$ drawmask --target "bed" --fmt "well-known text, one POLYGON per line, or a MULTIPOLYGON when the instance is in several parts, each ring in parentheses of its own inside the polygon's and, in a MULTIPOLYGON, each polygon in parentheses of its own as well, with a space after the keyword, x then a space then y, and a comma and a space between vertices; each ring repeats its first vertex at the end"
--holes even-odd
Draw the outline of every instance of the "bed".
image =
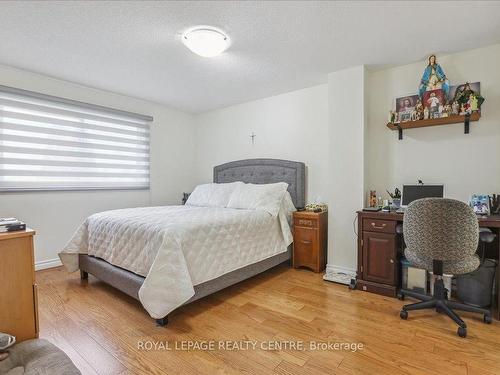
MULTIPOLYGON (((153 265, 138 263, 136 256, 120 267, 109 254, 105 257, 98 254, 90 255, 82 253, 77 249, 61 253, 61 259, 70 271, 80 270, 82 279, 87 278, 89 274, 139 300, 159 325, 166 325, 168 321, 168 313, 175 307, 190 303, 258 274, 289 260, 291 256, 291 247, 284 248, 274 236, 259 235, 258 226, 283 225, 283 220, 274 222, 262 212, 222 209, 206 209, 194 207, 172 206, 143 208, 144 221, 150 221, 152 225, 164 225, 162 217, 167 216, 178 225, 173 227, 169 240, 175 242, 179 238, 188 243, 177 257, 168 251, 168 262, 161 263, 157 260, 162 254, 156 255, 153 265), (220 248, 213 245, 219 243, 234 246, 236 252, 240 242, 251 240, 256 240, 246 259, 238 260, 226 265, 228 249, 217 256, 223 260, 217 260, 215 255, 220 248), (190 257, 189 249, 196 247, 197 243, 197 253, 211 248, 210 253, 200 259, 200 254, 190 257), (218 228, 216 233, 224 233, 225 242, 203 232, 213 231, 214 226, 218 228), (207 261, 194 272, 190 267, 192 262, 200 262, 207 261), (238 230, 232 230, 237 226, 242 227, 243 220, 247 220, 249 224, 238 230), (201 233, 190 233, 193 228, 201 228, 201 233), (204 223, 209 220, 216 221, 208 227, 204 223), (154 299, 161 299, 161 307, 158 301, 150 302, 154 299), (154 295, 169 294, 165 298, 154 295), (185 226, 179 225, 184 221, 185 226)), ((238 181, 256 184, 267 184, 283 182, 288 184, 287 190, 295 208, 302 208, 305 204, 305 164, 300 162, 272 159, 248 159, 228 163, 214 167, 213 183, 232 183, 238 181)), ((105 216, 104 223, 110 226, 104 232, 113 230, 116 236, 104 236, 104 241, 119 241, 126 236, 128 224, 115 220, 113 216, 142 216, 141 209, 126 209, 110 211, 100 214, 105 216)), ((77 242, 86 244, 90 241, 87 237, 75 235, 77 242)), ((148 238, 145 243, 154 243, 155 239, 148 238)), ((142 236, 140 231, 131 235, 142 236)), ((131 241, 125 239, 124 247, 131 241)))

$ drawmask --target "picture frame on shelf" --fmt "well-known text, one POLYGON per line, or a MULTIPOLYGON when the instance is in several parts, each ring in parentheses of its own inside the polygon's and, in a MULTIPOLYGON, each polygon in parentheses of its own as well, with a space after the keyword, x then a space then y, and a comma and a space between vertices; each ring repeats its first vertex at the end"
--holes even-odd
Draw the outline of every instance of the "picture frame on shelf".
POLYGON ((415 93, 395 98, 395 107, 397 115, 398 122, 403 122, 412 121, 412 118, 415 118, 415 107, 419 98, 415 93))
MULTIPOLYGON (((457 90, 460 90, 464 88, 467 83, 462 83, 464 84, 455 85, 451 86, 450 89, 448 98, 448 102, 452 104, 455 99, 455 96, 457 92, 457 90)), ((469 83, 470 88, 475 92, 479 94, 481 93, 480 87, 480 82, 476 82, 472 83, 469 83)))
POLYGON ((446 97, 444 91, 441 89, 437 89, 435 90, 425 91, 423 94, 423 99, 422 101, 425 108, 427 108, 429 114, 428 118, 431 119, 440 118, 442 114, 444 106, 446 105, 446 97))
POLYGON ((489 215, 490 211, 490 200, 489 195, 485 194, 472 194, 469 203, 470 206, 474 211, 477 215, 489 215))

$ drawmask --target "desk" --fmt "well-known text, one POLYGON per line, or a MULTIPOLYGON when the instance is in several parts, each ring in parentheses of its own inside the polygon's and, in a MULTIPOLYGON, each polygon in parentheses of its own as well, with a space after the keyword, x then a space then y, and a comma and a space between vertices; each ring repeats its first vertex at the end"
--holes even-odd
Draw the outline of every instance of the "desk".
MULTIPOLYGON (((380 212, 372 212, 358 211, 358 246, 357 289, 387 296, 396 297, 401 281, 400 251, 401 247, 402 236, 396 236, 396 226, 403 222, 403 214, 380 212)), ((479 226, 494 229, 498 236, 500 229, 500 216, 478 217, 479 226)), ((500 276, 500 264, 497 269, 497 294, 494 299, 493 306, 493 316, 500 321, 500 310, 496 307, 500 306, 500 276)), ((496 259, 500 259, 500 247, 498 237, 493 244, 494 248, 490 250, 489 256, 496 259)))

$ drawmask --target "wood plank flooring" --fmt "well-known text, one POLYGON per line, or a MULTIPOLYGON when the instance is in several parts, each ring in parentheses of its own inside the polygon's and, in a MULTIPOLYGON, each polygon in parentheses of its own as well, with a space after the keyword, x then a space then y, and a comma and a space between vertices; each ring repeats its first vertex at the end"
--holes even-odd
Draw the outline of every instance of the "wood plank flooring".
POLYGON ((347 287, 323 281, 321 275, 305 270, 296 270, 281 266, 180 309, 172 314, 168 327, 157 327, 138 302, 90 276, 88 281, 81 281, 78 274, 68 274, 62 267, 38 272, 41 337, 48 339, 66 352, 83 374, 263 374, 354 374, 477 375, 500 374, 500 324, 485 325, 478 316, 462 313, 469 327, 467 339, 456 337, 456 326, 447 318, 432 311, 411 312, 408 321, 400 321, 399 314, 402 301, 359 291, 350 291, 347 287), (255 342, 256 350, 180 350, 180 345, 191 341, 199 342, 255 342), (309 350, 310 342, 362 343, 363 349, 357 351, 341 350, 309 350), (286 347, 281 350, 264 350, 261 345, 290 343, 303 343, 304 351, 286 347), (146 350, 148 345, 156 345, 158 350, 146 350), (171 350, 164 350, 167 342, 171 350))

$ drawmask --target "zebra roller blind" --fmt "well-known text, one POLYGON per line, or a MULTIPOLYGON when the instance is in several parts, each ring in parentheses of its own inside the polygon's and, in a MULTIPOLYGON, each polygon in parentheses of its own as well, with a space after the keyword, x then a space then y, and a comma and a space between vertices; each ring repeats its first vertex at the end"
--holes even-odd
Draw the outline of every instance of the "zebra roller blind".
POLYGON ((153 118, 135 114, 6 87, 0 87, 0 191, 35 190, 75 190, 98 189, 148 189, 150 178, 150 136, 149 123, 153 118))

